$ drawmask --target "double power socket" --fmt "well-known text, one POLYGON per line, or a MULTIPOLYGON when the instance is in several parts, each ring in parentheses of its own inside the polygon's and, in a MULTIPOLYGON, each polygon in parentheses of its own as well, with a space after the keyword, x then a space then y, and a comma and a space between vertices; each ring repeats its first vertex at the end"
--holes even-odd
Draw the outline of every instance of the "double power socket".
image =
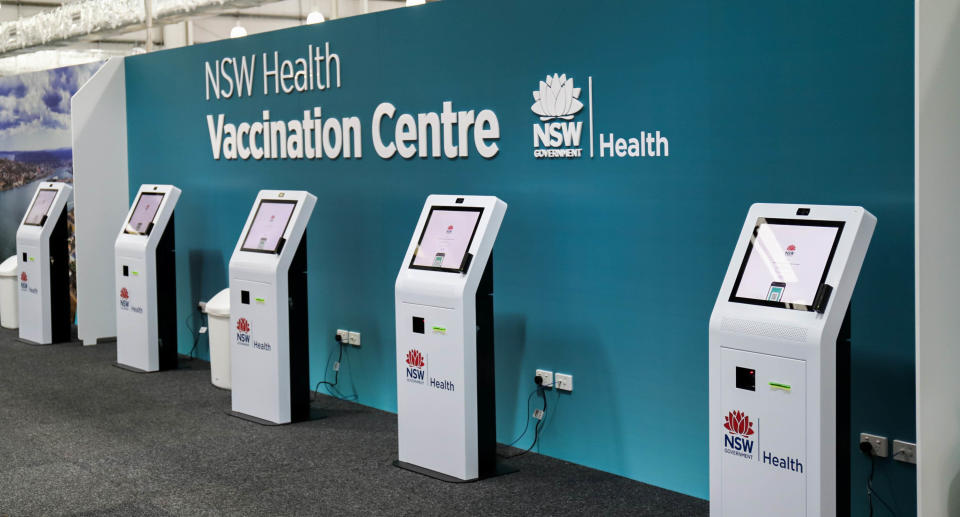
POLYGON ((359 347, 361 344, 361 333, 357 332, 340 329, 338 329, 337 334, 340 338, 340 343, 347 344, 359 347))
MULTIPOLYGON (((899 461, 907 463, 916 464, 916 444, 899 440, 893 440, 893 459, 899 461)), ((859 443, 869 443, 873 450, 873 456, 883 458, 889 457, 889 446, 887 437, 865 433, 861 433, 859 443)))
POLYGON ((572 392, 573 388, 573 376, 569 374, 558 373, 554 374, 552 371, 537 369, 536 372, 536 376, 539 376, 543 380, 541 385, 548 389, 552 387, 562 391, 572 392))

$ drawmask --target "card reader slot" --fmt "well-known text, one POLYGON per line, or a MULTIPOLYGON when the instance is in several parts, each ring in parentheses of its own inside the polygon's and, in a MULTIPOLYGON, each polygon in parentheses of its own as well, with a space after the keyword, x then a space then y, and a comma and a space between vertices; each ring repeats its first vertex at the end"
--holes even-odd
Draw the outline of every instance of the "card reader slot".
POLYGON ((821 285, 816 294, 814 299, 813 308, 816 312, 821 314, 824 313, 832 293, 833 287, 827 284, 821 285))

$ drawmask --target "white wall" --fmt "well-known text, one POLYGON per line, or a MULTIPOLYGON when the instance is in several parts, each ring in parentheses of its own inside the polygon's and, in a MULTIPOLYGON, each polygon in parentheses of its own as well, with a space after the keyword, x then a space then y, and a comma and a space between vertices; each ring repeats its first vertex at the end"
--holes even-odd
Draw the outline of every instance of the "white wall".
POLYGON ((960 312, 957 307, 960 296, 960 2, 953 0, 917 0, 917 58, 916 211, 917 430, 918 450, 918 514, 925 517, 960 516, 960 312))
POLYGON ((76 232, 78 336, 85 345, 96 344, 97 339, 116 337, 116 299, 114 273, 114 243, 127 212, 129 203, 124 63, 123 58, 111 58, 73 97, 71 103, 71 119, 73 138, 74 198, 76 232))

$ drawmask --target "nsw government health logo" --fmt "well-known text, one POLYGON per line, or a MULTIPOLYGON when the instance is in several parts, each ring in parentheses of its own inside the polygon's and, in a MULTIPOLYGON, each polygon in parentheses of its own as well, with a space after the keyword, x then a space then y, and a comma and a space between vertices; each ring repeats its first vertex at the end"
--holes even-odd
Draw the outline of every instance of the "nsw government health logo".
POLYGON ((425 365, 426 367, 426 360, 420 351, 416 349, 410 349, 406 356, 406 377, 407 381, 419 384, 423 384, 426 376, 425 365))
POLYGON ((533 125, 534 149, 534 156, 538 158, 578 158, 582 156, 581 137, 584 122, 573 120, 576 114, 581 111, 584 105, 580 100, 581 88, 574 87, 574 79, 565 75, 554 74, 539 82, 539 89, 532 92, 535 102, 530 108, 539 118, 542 123, 533 125))
POLYGON ((237 328, 236 339, 237 344, 245 346, 250 346, 251 340, 250 334, 251 326, 246 318, 241 318, 237 321, 236 330, 237 328))
POLYGON ((724 435, 724 452, 749 459, 753 458, 755 441, 751 437, 755 434, 754 427, 754 423, 750 421, 749 416, 738 410, 728 412, 723 425, 726 431, 724 435))
POLYGON ((529 109, 540 118, 538 123, 533 124, 533 156, 538 159, 582 159, 586 147, 589 158, 638 159, 669 157, 669 140, 660 130, 644 128, 629 128, 638 122, 647 123, 636 118, 645 118, 647 111, 638 111, 636 102, 625 102, 620 99, 608 99, 616 107, 611 113, 618 118, 635 114, 629 125, 617 124, 620 128, 627 127, 628 135, 619 135, 601 129, 595 123, 594 96, 594 78, 587 75, 585 96, 580 87, 576 86, 572 76, 554 73, 539 81, 539 87, 532 92, 534 103, 529 109))

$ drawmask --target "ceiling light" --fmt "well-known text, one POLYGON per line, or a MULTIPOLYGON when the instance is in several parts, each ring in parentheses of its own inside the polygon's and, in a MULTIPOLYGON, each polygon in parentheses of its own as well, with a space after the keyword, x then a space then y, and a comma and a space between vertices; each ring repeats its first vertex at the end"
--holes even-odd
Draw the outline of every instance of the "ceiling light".
POLYGON ((406 0, 406 5, 407 7, 419 5, 423 5, 425 2, 425 0, 406 0))
POLYGON ((230 34, 230 38, 239 38, 247 36, 247 30, 240 24, 238 19, 237 24, 231 29, 230 34))
POLYGON ((306 24, 312 24, 325 22, 325 17, 321 12, 317 11, 311 11, 306 18, 306 24))

